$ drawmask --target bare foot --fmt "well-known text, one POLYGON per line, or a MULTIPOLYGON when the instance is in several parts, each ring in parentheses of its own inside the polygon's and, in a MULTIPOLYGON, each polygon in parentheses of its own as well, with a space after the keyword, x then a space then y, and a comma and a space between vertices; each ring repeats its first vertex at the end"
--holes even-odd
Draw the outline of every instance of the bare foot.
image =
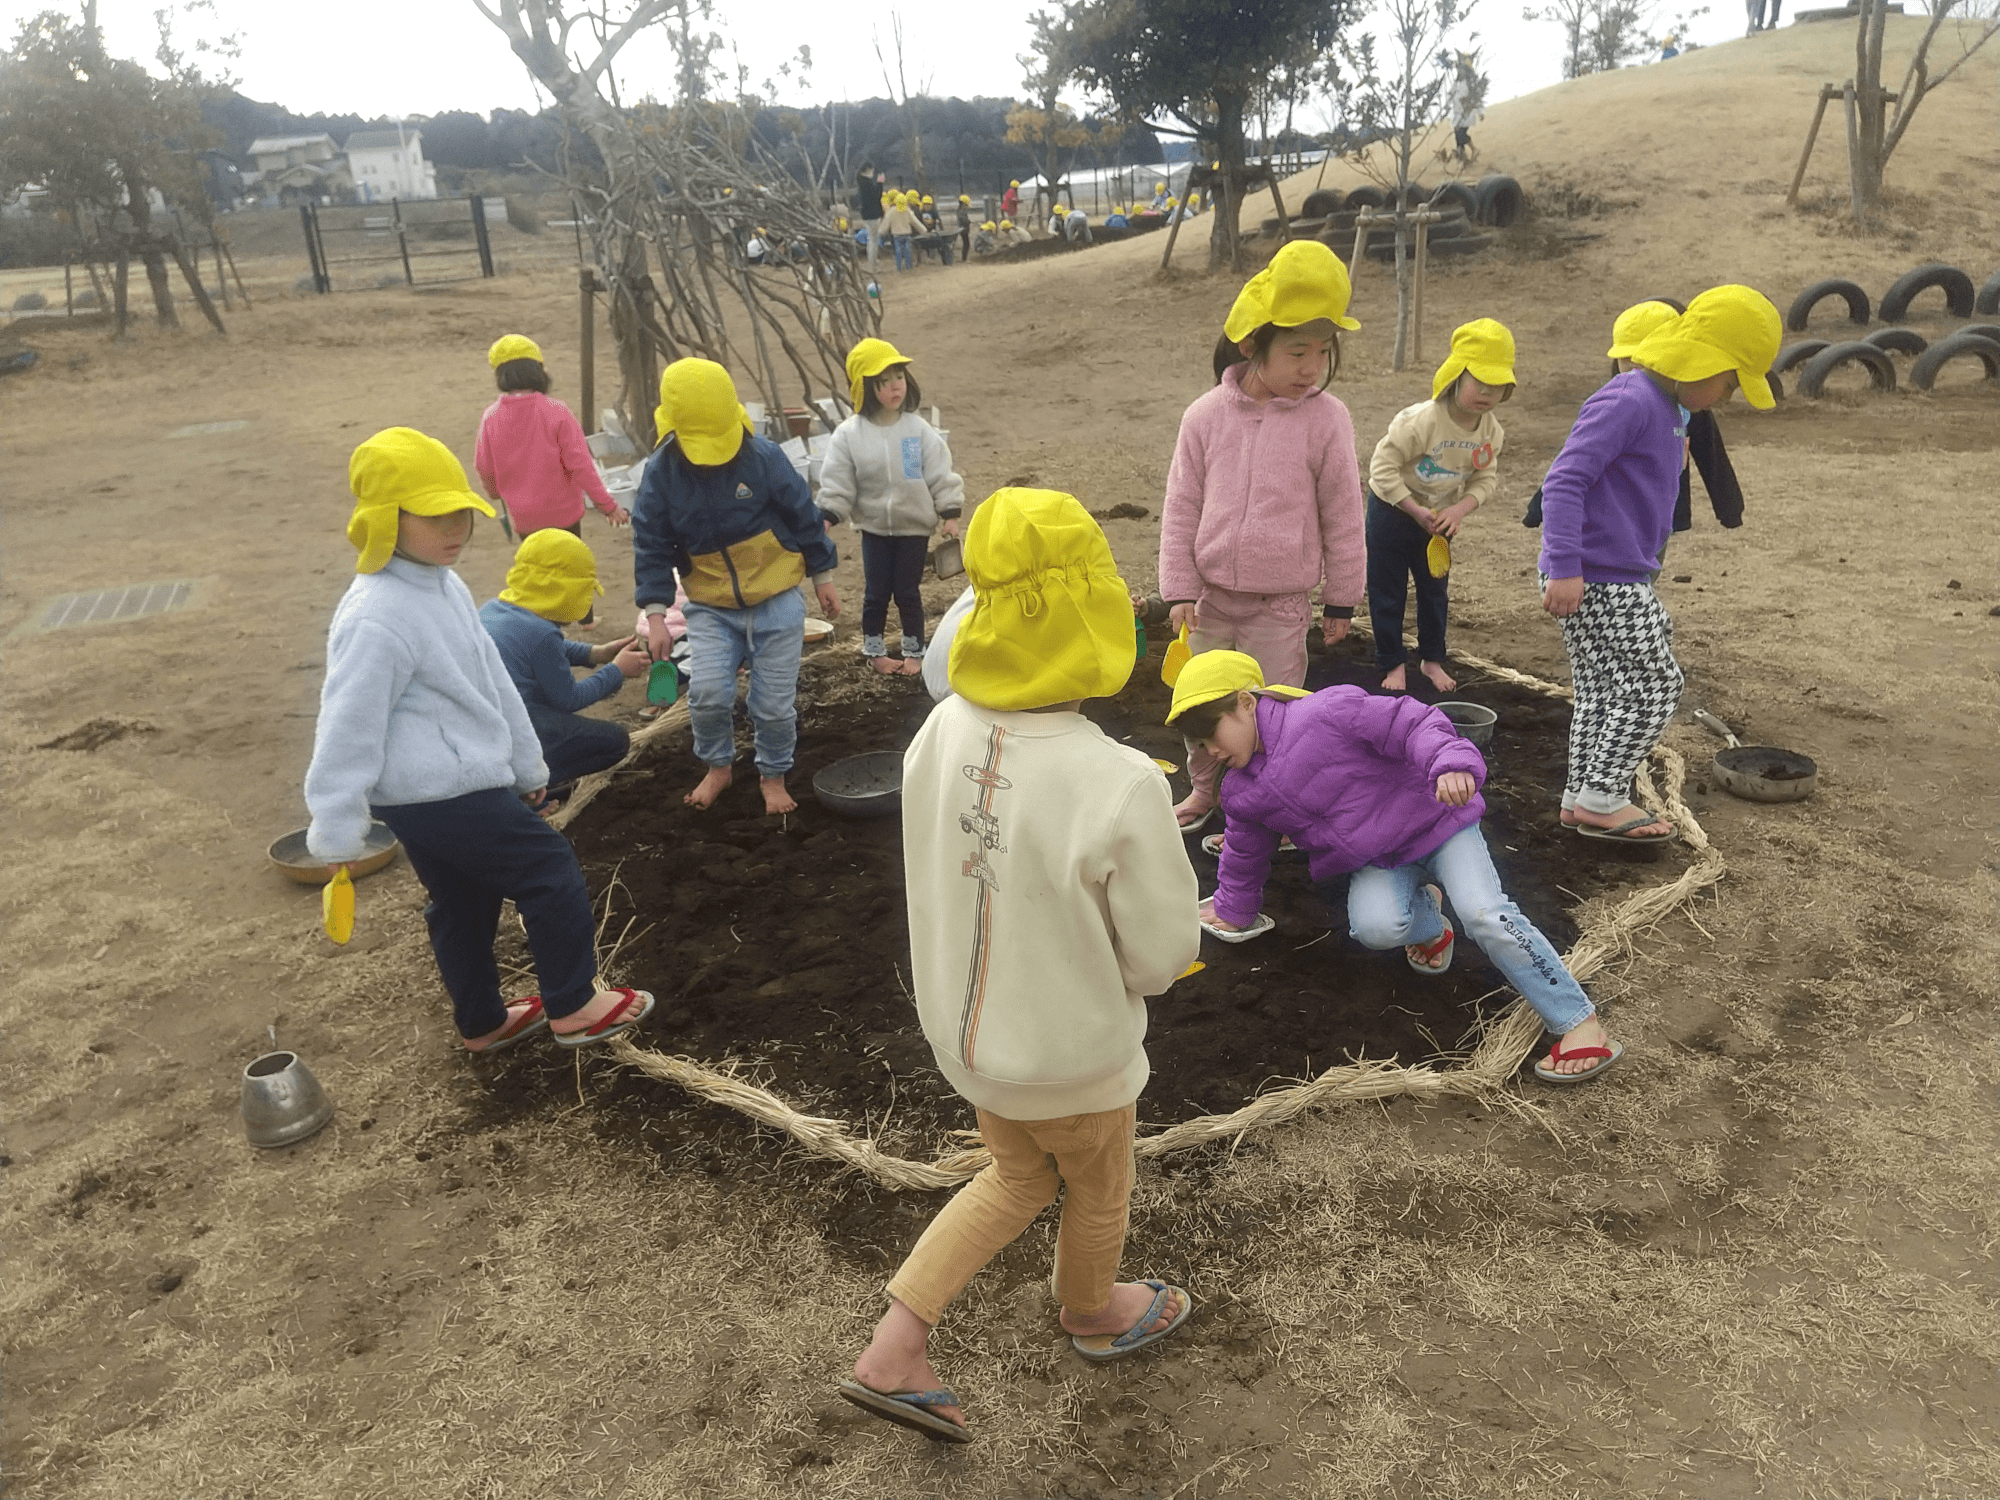
MULTIPOLYGON (((1650 817, 1644 810, 1630 803, 1611 814, 1594 813, 1578 806, 1562 814, 1562 821, 1569 826, 1585 825, 1596 828, 1608 829, 1625 824, 1636 818, 1650 817)), ((1626 829, 1620 837, 1637 841, 1643 841, 1669 836, 1675 831, 1672 823, 1662 818, 1653 818, 1649 821, 1626 829)))
POLYGON ((501 1026, 477 1038, 466 1038, 463 1042, 465 1050, 476 1054, 489 1049, 492 1045, 501 1041, 512 1030, 518 1029, 528 1017, 540 1013, 540 1003, 538 997, 527 1000, 508 1003, 505 1007, 506 1019, 501 1026))
POLYGON ((1385 691, 1399 693, 1406 691, 1406 670, 1404 665, 1399 664, 1384 676, 1381 686, 1385 691))
POLYGON ((884 655, 870 658, 870 663, 877 672, 883 675, 896 675, 901 673, 902 669, 900 661, 896 658, 884 655))
MULTIPOLYGON (((1085 1336, 1126 1333, 1142 1322, 1155 1297, 1154 1289, 1142 1283, 1117 1283, 1106 1306, 1098 1313, 1086 1316, 1074 1313, 1065 1307, 1061 1312, 1058 1320, 1064 1330, 1074 1335, 1085 1336)), ((1182 1302, 1179 1294, 1171 1294, 1164 1300, 1158 1313, 1147 1321, 1141 1331, 1150 1332, 1170 1322, 1181 1310, 1182 1302)))
POLYGON ((1420 670, 1438 692, 1449 692, 1455 690, 1458 684, 1448 673, 1442 662, 1423 661, 1420 665, 1420 670))
MULTIPOLYGON (((1565 1053, 1577 1048, 1610 1047, 1609 1035, 1595 1015, 1562 1036, 1559 1046, 1565 1053)), ((1593 1057, 1584 1059, 1572 1058, 1546 1065, 1549 1071, 1562 1074, 1576 1074, 1590 1071, 1603 1064, 1604 1059, 1593 1057)))
POLYGON ((684 801, 687 805, 700 809, 711 807, 723 790, 731 785, 733 778, 732 768, 726 767, 711 767, 698 785, 685 796, 684 801))
POLYGON ((785 814, 797 809, 797 803, 787 790, 785 778, 781 776, 760 776, 759 787, 763 797, 765 813, 771 815, 785 814))
POLYGON ((923 662, 921 657, 913 658, 906 657, 901 659, 899 670, 906 675, 920 675, 923 670, 923 662))
POLYGON ((1214 807, 1214 799, 1206 797, 1198 790, 1175 806, 1175 816, 1180 827, 1185 830, 1199 824, 1214 807))
MULTIPOLYGON (((926 1349, 930 1327, 902 1303, 892 1300, 889 1310, 878 1324, 872 1342, 856 1361, 853 1376, 858 1384, 881 1393, 920 1392, 941 1389, 944 1385, 928 1361, 926 1349)), ((964 1413, 959 1406, 936 1406, 924 1409, 964 1427, 964 1413)))

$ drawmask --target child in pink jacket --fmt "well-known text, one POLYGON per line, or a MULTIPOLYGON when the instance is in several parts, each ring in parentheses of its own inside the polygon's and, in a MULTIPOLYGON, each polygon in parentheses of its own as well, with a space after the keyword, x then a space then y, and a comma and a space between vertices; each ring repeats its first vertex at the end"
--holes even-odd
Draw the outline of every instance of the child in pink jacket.
MULTIPOLYGON (((1346 312, 1351 289, 1345 269, 1330 249, 1317 241, 1295 241, 1282 248, 1265 269, 1247 283, 1231 310, 1216 355, 1217 385, 1191 405, 1183 416, 1163 506, 1159 585, 1176 629, 1186 624, 1194 653, 1229 648, 1254 657, 1270 683, 1303 686, 1312 590, 1322 588, 1322 634, 1328 645, 1343 639, 1364 592, 1366 564, 1362 494, 1352 422, 1346 407, 1324 389, 1339 364, 1338 330, 1360 327, 1346 312)), ((1190 756, 1191 795, 1175 807, 1178 821, 1187 832, 1205 826, 1216 804, 1217 762, 1199 749, 1190 756)))
POLYGON ((580 536, 585 492, 615 527, 630 519, 604 486, 577 420, 565 404, 549 396, 550 383, 538 345, 523 335, 509 334, 494 342, 488 353, 500 395, 482 414, 474 462, 489 498, 502 500, 514 534, 523 538, 537 530, 561 528, 580 536))

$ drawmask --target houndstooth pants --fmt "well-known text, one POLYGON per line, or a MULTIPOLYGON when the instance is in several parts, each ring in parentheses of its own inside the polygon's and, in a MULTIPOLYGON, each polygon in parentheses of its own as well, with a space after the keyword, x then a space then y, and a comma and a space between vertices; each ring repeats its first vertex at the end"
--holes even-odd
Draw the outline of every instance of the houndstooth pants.
POLYGON ((1628 804, 1635 771, 1657 742, 1674 712, 1685 680, 1672 651, 1672 621, 1650 583, 1587 583, 1578 612, 1559 621, 1572 669, 1575 697, 1569 744, 1569 765, 1563 805, 1605 815, 1628 804))

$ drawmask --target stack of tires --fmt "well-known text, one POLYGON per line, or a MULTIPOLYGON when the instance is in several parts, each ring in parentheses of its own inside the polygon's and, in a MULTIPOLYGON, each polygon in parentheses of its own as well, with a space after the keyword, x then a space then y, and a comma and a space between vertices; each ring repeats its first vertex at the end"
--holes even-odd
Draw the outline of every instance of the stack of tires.
MULTIPOLYGON (((1987 380, 2000 379, 2000 323, 1968 323, 1933 340, 1908 327, 1890 326, 1863 337, 1835 340, 1809 338, 1783 348, 1772 368, 1777 376, 1799 367, 1798 393, 1817 399, 1830 375, 1845 364, 1860 364, 1868 370, 1874 390, 1895 391, 1899 376, 1892 355, 1912 356, 1907 379, 1914 390, 1930 391, 1944 366, 1960 358, 1980 360, 1987 380)), ((1960 268, 1936 262, 1919 266, 1895 280, 1876 309, 1872 309, 1867 292, 1853 281, 1833 277, 1810 285, 1794 299, 1784 321, 1791 332, 1806 334, 1813 311, 1825 300, 1838 298, 1846 307, 1848 322, 1866 329, 1875 310, 1885 324, 1900 325, 1918 296, 1933 289, 1943 292, 1946 312, 1960 319, 2000 316, 2000 271, 1975 291, 1971 278, 1960 268)))
MULTIPOLYGON (((1406 208, 1427 206, 1444 211, 1443 219, 1429 227, 1426 252, 1434 257, 1471 255, 1490 246, 1494 237, 1481 228, 1508 228, 1520 218, 1526 201, 1518 181, 1503 174, 1492 174, 1473 185, 1452 180, 1435 189, 1419 183, 1408 184, 1402 196, 1406 208)), ((1393 191, 1364 185, 1350 191, 1322 190, 1309 194, 1291 228, 1294 234, 1313 234, 1345 256, 1351 252, 1357 217, 1362 211, 1378 211, 1388 206, 1393 191)), ((1373 259, 1386 262, 1394 257, 1394 230, 1371 229, 1363 252, 1373 259)), ((1274 216, 1260 226, 1265 237, 1276 236, 1284 225, 1274 216)), ((1408 235, 1404 253, 1414 254, 1414 234, 1408 235)))

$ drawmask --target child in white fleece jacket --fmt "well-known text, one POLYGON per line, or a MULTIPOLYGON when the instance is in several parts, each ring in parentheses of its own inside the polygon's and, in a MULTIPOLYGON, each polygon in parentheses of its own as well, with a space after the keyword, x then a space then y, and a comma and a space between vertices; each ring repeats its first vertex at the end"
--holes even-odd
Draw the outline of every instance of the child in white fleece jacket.
POLYGON ((1134 669, 1131 601, 1100 528, 1073 497, 1044 490, 1000 489, 974 513, 965 560, 977 598, 950 646, 953 695, 937 705, 905 755, 902 795, 913 978, 920 1019, 941 1071, 973 1105, 991 1161, 938 1215, 887 1287, 892 1303, 840 1394, 875 1414, 948 1442, 966 1440, 958 1396, 940 1386, 926 1356, 928 1334, 954 1296, 1065 1187, 1053 1287, 1077 1352, 1091 1360, 1119 1358, 1172 1333, 1192 1309, 1187 1292, 1160 1282, 1116 1283, 1129 1209, 1136 1099, 1148 1076, 1146 995, 1163 993, 1198 954, 1197 885, 1182 847, 1165 778, 1143 753, 1113 741, 1077 711, 1083 698, 1116 694, 1134 669))

